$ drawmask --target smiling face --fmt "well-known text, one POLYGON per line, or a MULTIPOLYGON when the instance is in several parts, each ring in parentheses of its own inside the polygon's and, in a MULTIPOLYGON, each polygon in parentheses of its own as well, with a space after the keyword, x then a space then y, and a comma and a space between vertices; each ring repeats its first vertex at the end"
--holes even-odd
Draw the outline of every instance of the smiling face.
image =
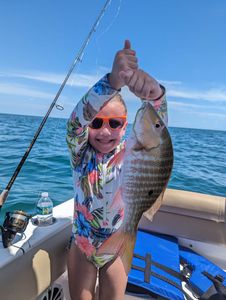
MULTIPOLYGON (((110 152, 117 147, 121 140, 121 139, 125 133, 126 128, 126 124, 121 128, 115 130, 115 129, 112 130, 109 125, 108 122, 104 122, 103 126, 99 129, 94 129, 90 127, 89 128, 89 142, 97 151, 105 154, 110 152)), ((104 118, 113 116, 117 120, 116 116, 120 117, 126 115, 126 111, 125 107, 122 102, 121 102, 116 98, 114 99, 113 99, 103 107, 101 111, 96 115, 96 119, 98 117, 103 117, 104 118)), ((126 120, 123 121, 126 122, 126 120)))

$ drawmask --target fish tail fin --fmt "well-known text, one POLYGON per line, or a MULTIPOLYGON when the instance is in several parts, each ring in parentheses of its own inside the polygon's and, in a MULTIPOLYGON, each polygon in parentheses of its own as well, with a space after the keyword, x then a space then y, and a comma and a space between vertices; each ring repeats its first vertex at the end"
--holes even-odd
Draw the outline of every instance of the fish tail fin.
POLYGON ((112 236, 105 241, 103 243, 97 251, 96 256, 102 255, 106 255, 112 254, 110 255, 115 255, 115 257, 120 256, 124 266, 127 275, 131 267, 131 265, 133 254, 134 247, 136 239, 136 234, 127 233, 120 229, 119 230, 112 234, 112 236))
POLYGON ((150 220, 151 221, 152 221, 154 216, 161 206, 163 201, 163 197, 164 195, 165 189, 164 189, 155 202, 148 210, 144 212, 144 216, 150 220))

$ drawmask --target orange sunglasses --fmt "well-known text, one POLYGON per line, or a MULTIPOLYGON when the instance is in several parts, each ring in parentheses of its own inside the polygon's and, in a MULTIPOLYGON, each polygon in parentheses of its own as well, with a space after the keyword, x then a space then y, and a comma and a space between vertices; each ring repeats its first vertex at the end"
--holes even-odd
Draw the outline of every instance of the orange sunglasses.
POLYGON ((123 116, 118 116, 102 117, 98 117, 94 118, 92 122, 90 123, 89 127, 97 130, 102 128, 104 124, 107 124, 110 128, 110 129, 114 130, 118 130, 122 128, 123 128, 126 123, 126 120, 127 116, 125 115, 123 116))

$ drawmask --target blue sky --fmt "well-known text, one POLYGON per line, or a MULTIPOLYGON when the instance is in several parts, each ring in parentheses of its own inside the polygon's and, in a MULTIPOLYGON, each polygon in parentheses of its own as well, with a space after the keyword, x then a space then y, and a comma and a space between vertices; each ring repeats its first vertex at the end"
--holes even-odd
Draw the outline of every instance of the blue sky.
MULTIPOLYGON (((111 70, 112 61, 117 50, 122 49, 125 39, 130 39, 133 48, 137 53, 140 67, 160 81, 167 88, 169 116, 169 126, 226 130, 226 0, 220 0, 139 0, 112 0, 99 26, 87 48, 82 61, 74 71, 60 97, 58 104, 65 106, 63 111, 54 110, 51 115, 60 117, 67 118, 77 102, 86 91, 93 84, 103 75, 111 70)), ((72 0, 6 1, 0 0, 0 35, 1 39, 0 64, 0 112, 34 115, 44 115, 58 90, 71 64, 104 4, 106 0, 88 0, 78 1, 72 0)), ((141 102, 124 88, 122 92, 128 106, 129 120, 131 123, 141 102)))

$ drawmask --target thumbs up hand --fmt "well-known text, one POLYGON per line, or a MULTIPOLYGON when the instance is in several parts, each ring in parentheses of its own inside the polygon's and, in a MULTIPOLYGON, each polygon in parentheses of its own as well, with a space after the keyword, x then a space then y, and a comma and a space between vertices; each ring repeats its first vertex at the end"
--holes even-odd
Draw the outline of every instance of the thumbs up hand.
POLYGON ((118 51, 115 56, 113 64, 111 73, 110 73, 108 78, 111 86, 116 89, 118 90, 122 87, 125 86, 132 76, 134 72, 134 71, 138 69, 137 59, 135 51, 131 49, 131 44, 129 40, 125 40, 124 47, 123 49, 118 51))

